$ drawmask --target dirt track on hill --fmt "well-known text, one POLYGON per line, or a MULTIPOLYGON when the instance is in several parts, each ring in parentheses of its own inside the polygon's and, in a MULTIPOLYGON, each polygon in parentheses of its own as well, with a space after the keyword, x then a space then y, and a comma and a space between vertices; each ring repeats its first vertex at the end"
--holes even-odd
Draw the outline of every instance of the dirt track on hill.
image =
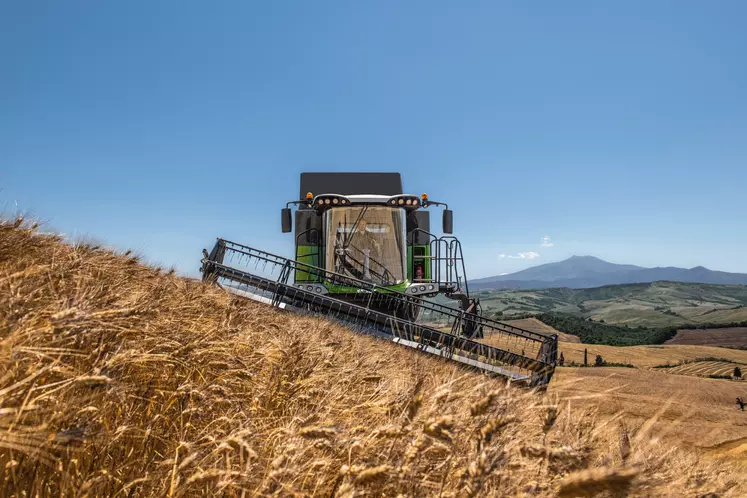
POLYGON ((699 329, 687 329, 679 330, 676 335, 664 344, 698 345, 729 347, 747 347, 747 327, 735 327, 733 328, 699 329))

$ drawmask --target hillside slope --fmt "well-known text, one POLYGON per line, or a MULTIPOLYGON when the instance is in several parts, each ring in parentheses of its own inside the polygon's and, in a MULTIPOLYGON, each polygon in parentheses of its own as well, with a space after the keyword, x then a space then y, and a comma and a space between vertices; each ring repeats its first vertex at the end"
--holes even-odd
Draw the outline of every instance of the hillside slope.
POLYGON ((570 405, 523 390, 505 387, 501 382, 316 319, 286 314, 140 264, 131 254, 116 255, 91 245, 68 246, 55 237, 36 235, 20 223, 0 224, 0 471, 0 495, 67 496, 352 496, 356 494, 427 496, 571 495, 614 488, 642 496, 677 496, 715 492, 722 496, 740 496, 740 473, 725 464, 698 462, 698 457, 652 443, 643 426, 630 451, 618 451, 619 427, 613 420, 597 426, 590 414, 571 411, 570 405))
POLYGON ((719 346, 729 348, 742 348, 747 349, 747 327, 736 327, 732 328, 708 329, 697 329, 681 330, 671 339, 664 344, 700 345, 713 346, 719 346))
MULTIPOLYGON (((700 452, 703 457, 714 455, 714 450, 737 441, 747 444, 747 417, 735 405, 735 396, 746 396, 747 385, 728 381, 676 374, 668 369, 602 368, 566 368, 559 369, 550 390, 561 397, 572 397, 578 405, 591 408, 608 417, 624 412, 626 425, 656 419, 651 431, 659 438, 681 447, 686 446, 700 452), (606 400, 600 404, 599 397, 606 400)), ((747 447, 729 455, 743 465, 743 472, 747 472, 747 447)))
POLYGON ((747 320, 747 286, 737 285, 719 285, 673 282, 648 283, 619 285, 582 289, 559 288, 555 289, 484 291, 477 292, 484 310, 490 313, 501 313, 502 319, 517 314, 551 312, 570 313, 595 320, 613 324, 625 324, 633 326, 659 327, 709 323, 733 323, 747 320))
POLYGON ((526 318, 522 319, 505 321, 503 323, 527 330, 546 335, 550 335, 554 334, 558 336, 558 341, 580 343, 579 337, 572 334, 568 334, 557 330, 550 326, 534 318, 526 318))

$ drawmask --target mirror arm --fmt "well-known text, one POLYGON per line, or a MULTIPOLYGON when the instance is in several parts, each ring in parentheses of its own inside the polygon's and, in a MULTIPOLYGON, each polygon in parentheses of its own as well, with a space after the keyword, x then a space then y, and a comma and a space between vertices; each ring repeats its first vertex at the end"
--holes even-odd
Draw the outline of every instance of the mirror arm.
POLYGON ((427 200, 423 207, 429 207, 430 205, 443 206, 443 232, 446 234, 453 234, 453 216, 452 212, 448 209, 448 204, 434 201, 427 200))
POLYGON ((448 210, 448 204, 446 203, 439 202, 435 201, 427 200, 425 204, 424 203, 424 207, 427 207, 431 205, 442 206, 446 209, 448 210))
POLYGON ((310 201, 306 200, 299 200, 297 201, 290 201, 286 203, 286 208, 290 208, 291 205, 306 205, 311 208, 311 204, 310 201))

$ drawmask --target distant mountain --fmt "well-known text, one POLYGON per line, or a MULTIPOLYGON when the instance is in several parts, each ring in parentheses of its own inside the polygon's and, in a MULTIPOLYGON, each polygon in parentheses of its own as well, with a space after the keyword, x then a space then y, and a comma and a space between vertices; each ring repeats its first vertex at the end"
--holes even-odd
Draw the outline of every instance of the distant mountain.
POLYGON ((667 281, 714 284, 734 284, 747 285, 747 274, 732 273, 710 270, 701 266, 689 269, 672 267, 645 268, 633 265, 613 264, 591 256, 574 256, 563 261, 536 266, 514 273, 468 281, 471 289, 537 289, 563 287, 574 288, 589 288, 610 285, 667 281))

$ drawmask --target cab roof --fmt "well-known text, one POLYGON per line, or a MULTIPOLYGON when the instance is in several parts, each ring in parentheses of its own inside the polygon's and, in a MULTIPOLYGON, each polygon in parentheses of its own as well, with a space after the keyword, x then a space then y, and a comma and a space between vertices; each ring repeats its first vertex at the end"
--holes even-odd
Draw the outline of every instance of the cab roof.
POLYGON ((331 172, 301 172, 299 199, 305 199, 308 192, 312 192, 314 196, 325 193, 334 193, 347 196, 362 195, 369 197, 380 196, 390 197, 404 193, 400 173, 382 172, 345 172, 341 173, 331 172))

